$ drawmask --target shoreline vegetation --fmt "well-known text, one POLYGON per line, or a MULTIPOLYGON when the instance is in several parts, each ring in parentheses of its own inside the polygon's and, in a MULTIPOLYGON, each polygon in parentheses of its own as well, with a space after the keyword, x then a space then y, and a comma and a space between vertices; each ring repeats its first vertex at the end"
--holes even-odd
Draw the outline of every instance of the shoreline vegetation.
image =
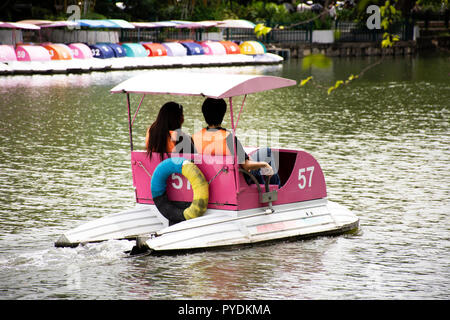
MULTIPOLYGON (((369 5, 376 5, 380 7, 386 4, 386 0, 346 0, 342 1, 326 0, 295 0, 291 1, 245 0, 238 1, 230 0, 127 0, 120 1, 108 0, 18 0, 5 0, 0 6, 0 21, 18 21, 28 19, 61 20, 67 20, 70 15, 68 9, 71 5, 78 5, 81 19, 123 19, 127 21, 138 22, 177 20, 199 21, 210 20, 243 19, 251 21, 256 24, 262 24, 270 28, 281 29, 301 29, 310 24, 314 30, 330 29, 336 21, 352 22, 364 27, 370 15, 366 10, 369 5)), ((408 20, 420 18, 429 20, 439 14, 448 24, 449 6, 448 0, 390 0, 396 11, 396 20, 408 20)))
MULTIPOLYGON (((450 41, 449 24, 449 0, 346 0, 342 1, 326 0, 265 1, 245 0, 240 1, 226 0, 126 0, 119 2, 112 0, 25 0, 17 1, 5 0, 0 6, 0 21, 19 21, 25 19, 67 20, 68 13, 74 4, 78 8, 79 19, 121 19, 132 22, 167 21, 204 21, 234 19, 243 19, 253 23, 257 26, 241 33, 232 31, 229 39, 227 30, 225 40, 239 41, 260 40, 267 48, 267 52, 278 54, 284 58, 295 57, 304 57, 313 66, 320 66, 332 56, 380 56, 380 60, 367 66, 358 74, 350 74, 348 78, 337 81, 334 86, 328 88, 328 94, 342 86, 349 84, 360 77, 368 70, 380 65, 386 55, 410 55, 422 49, 436 49, 447 53, 450 41), (320 32, 325 35, 325 41, 313 39, 320 32), (378 7, 378 17, 374 17, 374 11, 368 8, 378 7), (435 27, 437 18, 442 26, 430 32, 435 27), (418 38, 419 25, 421 38, 418 38)), ((170 33, 170 26, 167 31, 150 34, 148 39, 138 30, 116 32, 121 41, 139 42, 143 41, 158 42, 167 41, 171 35, 181 35, 180 29, 171 28, 176 32, 170 33)), ((198 32, 189 31, 189 37, 198 41, 210 39, 201 39, 201 33, 218 32, 217 26, 203 28, 198 32)), ((319 86, 311 76, 302 80, 300 86, 311 84, 319 86)), ((279 61, 251 61, 256 64, 279 63, 279 61)), ((18 70, 5 70, 6 73, 17 73, 18 70)), ((68 72, 67 70, 55 71, 53 67, 52 72, 68 72)), ((45 33, 38 33, 41 40, 45 33)), ((102 29, 97 29, 94 33, 100 33, 102 29)), ((99 69, 109 70, 111 66, 99 69)), ((177 37, 171 40, 184 40, 177 37)))

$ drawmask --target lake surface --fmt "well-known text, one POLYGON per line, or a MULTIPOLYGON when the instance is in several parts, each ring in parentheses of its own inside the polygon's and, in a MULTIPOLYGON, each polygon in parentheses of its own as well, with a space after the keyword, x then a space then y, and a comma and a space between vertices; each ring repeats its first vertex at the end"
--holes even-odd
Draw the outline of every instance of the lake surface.
MULTIPOLYGON (((146 71, 111 72, 76 75, 47 75, 0 77, 0 299, 441 299, 450 299, 450 136, 449 123, 450 101, 450 58, 446 56, 391 57, 351 84, 327 96, 326 88, 359 72, 378 58, 335 58, 329 68, 302 70, 302 60, 292 59, 278 66, 194 69, 204 72, 250 73, 283 76, 299 81, 311 75, 322 89, 309 82, 305 87, 292 87, 249 96, 239 123, 238 136, 246 144, 301 148, 311 153, 320 163, 325 175, 329 199, 346 206, 360 217, 360 228, 356 234, 276 244, 230 251, 217 251, 173 256, 128 258, 124 252, 135 244, 129 241, 112 241, 73 248, 55 248, 53 244, 60 234, 87 221, 134 207, 134 190, 132 186, 125 96, 109 94, 109 90, 123 80, 146 71)), ((153 122, 161 105, 170 99, 182 103, 185 108, 184 130, 191 134, 203 121, 200 108, 202 98, 146 97, 135 125, 135 146, 143 149, 146 127, 153 122)), ((137 106, 138 98, 134 96, 133 105, 137 106)))

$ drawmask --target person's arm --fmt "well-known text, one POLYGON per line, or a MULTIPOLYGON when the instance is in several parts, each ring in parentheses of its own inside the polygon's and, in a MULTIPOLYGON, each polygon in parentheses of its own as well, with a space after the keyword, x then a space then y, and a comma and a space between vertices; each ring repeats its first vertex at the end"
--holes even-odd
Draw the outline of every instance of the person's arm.
POLYGON ((267 171, 268 169, 269 174, 263 174, 263 172, 261 172, 261 174, 270 176, 274 174, 273 171, 272 167, 266 162, 263 161, 259 162, 248 159, 246 159, 244 163, 241 164, 242 168, 247 171, 260 169, 262 168, 266 168, 267 171))
MULTIPOLYGON (((238 161, 243 169, 247 171, 260 169, 265 168, 267 169, 262 170, 260 174, 265 175, 273 176, 274 172, 271 166, 267 162, 261 161, 254 161, 250 159, 239 140, 235 136, 236 148, 238 156, 238 161)), ((228 147, 229 147, 231 151, 233 147, 231 133, 227 138, 228 147)))
POLYGON ((150 127, 147 129, 145 141, 145 147, 147 151, 149 147, 150 131, 150 127))

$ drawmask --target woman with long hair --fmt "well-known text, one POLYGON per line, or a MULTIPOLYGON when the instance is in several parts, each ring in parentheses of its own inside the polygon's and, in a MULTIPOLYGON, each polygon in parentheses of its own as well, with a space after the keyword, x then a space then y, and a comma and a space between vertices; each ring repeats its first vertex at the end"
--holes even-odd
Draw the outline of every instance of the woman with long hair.
POLYGON ((151 158, 153 152, 159 153, 162 161, 166 153, 170 158, 170 153, 194 153, 195 149, 190 136, 181 131, 181 127, 184 121, 183 106, 175 102, 167 102, 162 106, 154 123, 148 128, 146 138, 146 145, 147 155, 151 158))

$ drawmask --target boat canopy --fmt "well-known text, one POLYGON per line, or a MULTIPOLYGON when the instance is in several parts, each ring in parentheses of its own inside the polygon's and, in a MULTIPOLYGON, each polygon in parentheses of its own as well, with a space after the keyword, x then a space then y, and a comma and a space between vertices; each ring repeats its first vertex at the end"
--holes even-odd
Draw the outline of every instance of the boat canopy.
POLYGON ((82 27, 95 28, 118 28, 118 24, 117 26, 115 23, 105 20, 100 20, 84 19, 80 19, 82 20, 77 20, 78 25, 82 27))
POLYGON ((99 58, 104 59, 111 58, 115 57, 114 52, 108 45, 104 44, 97 44, 95 45, 89 45, 90 48, 94 58, 99 58))
POLYGON ((186 28, 190 29, 205 28, 216 26, 218 23, 217 21, 213 21, 209 20, 193 22, 194 21, 192 21, 170 20, 172 21, 169 22, 172 22, 176 24, 175 28, 186 28))
POLYGON ((42 46, 48 51, 52 60, 71 60, 72 58, 72 54, 71 49, 64 45, 54 44, 43 44, 42 46))
POLYGON ((68 45, 70 49, 71 49, 73 54, 73 58, 78 59, 88 59, 94 57, 92 56, 92 52, 90 49, 86 44, 80 43, 73 43, 68 45))
POLYGON ((40 27, 33 24, 24 23, 16 22, 4 22, 0 21, 0 28, 17 29, 27 29, 36 30, 40 29, 40 27))
POLYGON ((122 19, 111 19, 107 20, 115 24, 120 28, 125 29, 134 29, 135 27, 134 25, 127 21, 122 19))
POLYGON ((154 28, 161 27, 155 23, 151 22, 131 22, 132 25, 136 27, 134 28, 154 28))
POLYGON ((128 22, 124 20, 118 19, 102 19, 98 20, 86 19, 79 19, 81 20, 76 20, 77 24, 82 27, 95 28, 122 28, 133 29, 136 27, 135 26, 128 22))
POLYGON ((260 54, 265 54, 266 50, 265 46, 261 43, 257 41, 244 41, 246 42, 241 43, 239 47, 240 47, 240 52, 243 54, 255 55, 260 54))
POLYGON ((0 61, 2 62, 17 61, 17 59, 15 51, 13 46, 11 45, 0 45, 0 61))
POLYGON ((295 85, 296 81, 279 77, 255 75, 228 74, 195 73, 189 72, 156 71, 150 72, 133 77, 123 82, 111 89, 111 93, 129 93, 152 94, 191 95, 201 96, 215 98, 226 98, 295 85))
POLYGON ((68 54, 70 55, 70 59, 73 59, 73 53, 71 49, 67 44, 62 43, 59 43, 55 44, 55 45, 63 49, 64 53, 64 57, 65 56, 68 54))
POLYGON ((22 20, 17 22, 21 23, 30 24, 37 26, 41 28, 60 27, 77 27, 78 25, 79 24, 73 21, 61 21, 41 20, 22 20))
POLYGON ((26 45, 20 45, 16 47, 16 52, 17 60, 20 61, 50 61, 51 59, 49 52, 43 47, 42 46, 26 45))
POLYGON ((254 29, 256 25, 252 22, 247 20, 239 19, 229 19, 227 20, 219 21, 217 25, 217 27, 222 28, 229 28, 248 29, 254 29))
POLYGON ((127 57, 147 57, 148 55, 146 50, 141 44, 135 43, 123 43, 122 46, 124 49, 127 57))
POLYGON ((204 41, 200 43, 204 50, 205 55, 225 55, 226 53, 225 47, 219 42, 215 41, 204 41))
POLYGON ((152 22, 158 27, 176 27, 178 24, 174 22, 168 21, 158 21, 156 22, 152 22))
POLYGON ((225 48, 227 54, 238 54, 240 53, 240 49, 238 45, 235 43, 231 41, 220 41, 220 42, 225 48))
POLYGON ((203 55, 204 53, 203 47, 199 44, 194 42, 190 42, 186 41, 187 42, 180 42, 187 50, 187 55, 203 55))
POLYGON ((169 56, 186 56, 187 54, 187 50, 184 46, 177 42, 165 42, 161 44, 166 48, 167 54, 169 56))
POLYGON ((107 43, 106 45, 110 47, 113 50, 115 58, 116 57, 126 57, 127 55, 124 49, 121 45, 113 43, 107 43))
POLYGON ((144 46, 148 53, 148 56, 165 56, 167 55, 167 51, 165 47, 162 44, 158 43, 142 43, 143 47, 144 46))

